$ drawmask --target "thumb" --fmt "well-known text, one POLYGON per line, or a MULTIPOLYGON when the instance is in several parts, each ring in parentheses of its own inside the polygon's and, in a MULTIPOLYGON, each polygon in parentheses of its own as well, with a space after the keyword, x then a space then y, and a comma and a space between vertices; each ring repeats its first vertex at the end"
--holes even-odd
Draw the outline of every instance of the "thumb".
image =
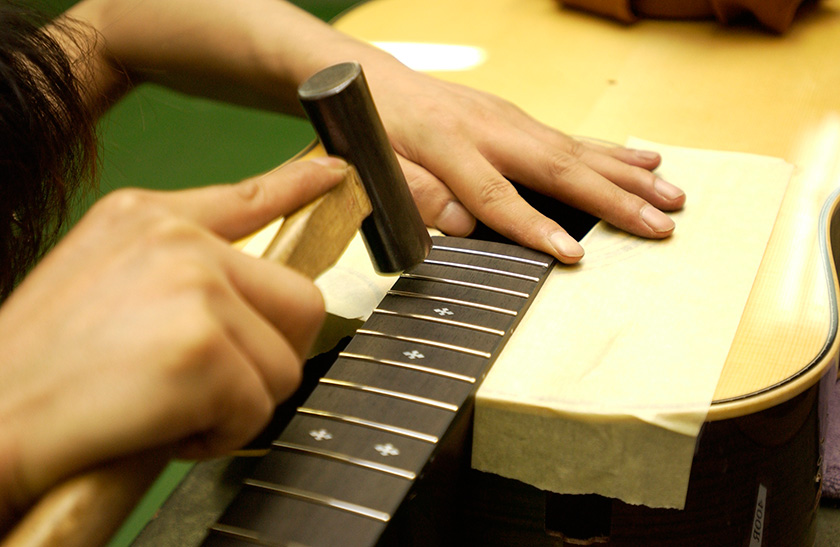
POLYGON ((180 216, 188 218, 228 240, 234 240, 252 233, 277 218, 292 212, 321 195, 336 185, 344 178, 348 165, 344 160, 334 157, 321 157, 310 160, 290 162, 264 174, 233 184, 217 185, 175 192, 167 196, 167 205, 178 212, 180 216))

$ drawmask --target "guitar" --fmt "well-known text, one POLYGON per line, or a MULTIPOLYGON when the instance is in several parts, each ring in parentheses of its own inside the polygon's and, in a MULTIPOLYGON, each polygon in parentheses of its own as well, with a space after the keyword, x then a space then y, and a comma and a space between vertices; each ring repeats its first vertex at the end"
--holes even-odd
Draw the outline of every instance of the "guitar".
MULTIPOLYGON (((836 280, 830 248, 836 227, 836 167, 830 154, 812 158, 808 153, 838 142, 831 134, 808 144, 822 118, 840 106, 834 95, 813 94, 810 90, 835 88, 840 78, 826 51, 840 36, 840 25, 829 15, 840 7, 835 1, 822 4, 821 15, 801 20, 788 37, 779 39, 739 28, 724 33, 717 25, 692 22, 646 22, 629 29, 572 12, 562 11, 551 1, 426 2, 421 6, 397 0, 367 3, 343 16, 338 27, 385 47, 414 35, 429 43, 464 45, 480 52, 473 66, 438 75, 503 95, 551 125, 620 142, 634 131, 691 147, 736 150, 788 158, 797 167, 724 368, 699 440, 684 510, 642 508, 605 497, 562 496, 490 474, 466 473, 467 488, 447 492, 464 498, 456 529, 475 542, 544 545, 603 543, 615 545, 808 545, 814 542, 820 482, 826 392, 836 376, 836 280), (467 27, 446 22, 476 19, 481 21, 467 27), (732 89, 738 90, 749 102, 733 102, 732 89)), ((428 488, 418 484, 405 500, 420 505, 428 488)), ((421 530, 443 527, 436 513, 421 530)), ((219 531, 207 544, 224 544, 219 531)), ((217 524, 232 524, 231 512, 217 524)))
MULTIPOLYGON (((836 313, 820 351, 782 382, 735 397, 715 399, 697 442, 684 509, 652 509, 597 495, 560 495, 493 474, 469 470, 469 433, 475 389, 495 359, 547 275, 551 262, 533 253, 525 263, 509 262, 527 250, 483 241, 437 238, 427 264, 404 274, 345 348, 305 401, 296 401, 292 416, 267 455, 245 477, 243 487, 203 540, 205 546, 261 544, 346 545, 437 545, 451 543, 553 545, 603 544, 616 545, 777 545, 813 545, 820 487, 826 396, 836 376, 836 313), (501 291, 518 291, 517 299, 501 291)), ((831 195, 818 218, 826 296, 834 303, 836 284, 831 238, 840 230, 837 193, 831 195)), ((766 259, 758 278, 768 273, 766 259)), ((727 361, 736 370, 745 364, 727 361)), ((521 442, 512 433, 510 445, 521 442)))
MULTIPOLYGON (((345 15, 336 26, 358 36, 384 44, 418 36, 437 44, 473 44, 481 54, 472 68, 439 74, 452 80, 483 88, 508 98, 551 125, 579 134, 593 134, 621 143, 632 131, 687 146, 738 150, 788 158, 806 170, 813 165, 796 155, 797 143, 824 114, 840 107, 833 92, 840 81, 829 45, 838 40, 837 1, 825 1, 811 18, 803 21, 784 40, 740 29, 725 33, 713 24, 649 21, 629 29, 557 8, 552 0, 514 1, 431 0, 419 4, 401 0, 370 2, 345 15), (522 62, 544 52, 549 54, 533 63, 522 62), (738 90, 745 100, 733 100, 731 90, 738 90), (467 26, 456 22, 479 20, 467 26)), ((827 248, 818 243, 834 225, 834 204, 826 211, 822 228, 815 220, 822 204, 834 199, 829 188, 820 187, 809 193, 805 209, 786 216, 777 233, 788 233, 788 238, 771 244, 784 262, 791 248, 799 247, 808 258, 792 284, 802 288, 793 310, 752 305, 747 324, 764 314, 785 316, 791 325, 816 326, 804 339, 794 329, 757 338, 742 334, 734 348, 743 353, 760 347, 763 368, 783 375, 784 401, 778 405, 779 390, 750 387, 739 392, 738 382, 722 384, 702 439, 708 439, 712 430, 738 416, 761 422, 766 412, 804 416, 805 450, 793 450, 797 470, 805 469, 812 488, 804 494, 797 536, 805 545, 813 535, 813 519, 819 487, 814 471, 819 458, 820 392, 829 383, 834 359, 834 317, 808 309, 816 301, 822 311, 833 307, 825 291, 827 272, 820 259, 827 248)), ((557 517, 570 510, 579 515, 580 500, 573 500, 568 511, 557 496, 504 480, 472 474, 466 478, 484 497, 466 497, 471 506, 501 498, 507 502, 503 519, 531 526, 533 544, 557 544, 576 534, 580 541, 618 541, 605 535, 604 514, 610 510, 610 532, 623 522, 639 527, 646 540, 658 521, 649 515, 619 514, 612 500, 592 499, 599 524, 594 531, 572 531, 557 517), (510 503, 512 494, 522 494, 522 503, 510 503), (500 494, 496 499, 488 497, 494 486, 500 494)), ((749 531, 755 523, 760 492, 749 493, 749 531)), ((527 537, 511 526, 508 536, 494 536, 494 541, 527 537)), ((663 540, 684 546, 694 540, 679 535, 663 540)), ((723 521, 717 512, 699 528, 723 521)), ((410 499, 422 500, 422 491, 409 491, 410 499)), ((499 521, 490 519, 495 524, 486 534, 496 534, 499 521)), ((428 470, 417 475, 420 479, 434 475, 428 470)), ((483 527, 469 525, 473 533, 483 527)), ((771 283, 767 291, 778 289, 771 283)))

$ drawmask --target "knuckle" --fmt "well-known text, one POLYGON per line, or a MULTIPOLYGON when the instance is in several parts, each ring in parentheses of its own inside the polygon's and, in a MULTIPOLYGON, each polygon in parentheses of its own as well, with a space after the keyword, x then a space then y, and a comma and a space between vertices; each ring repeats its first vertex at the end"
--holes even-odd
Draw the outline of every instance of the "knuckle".
POLYGON ((576 155, 568 153, 557 153, 548 158, 548 171, 552 180, 567 180, 575 178, 585 166, 581 160, 576 155))
POLYGON ((415 123, 422 128, 428 128, 428 131, 421 133, 431 138, 437 138, 441 135, 459 135, 464 133, 468 127, 466 121, 480 115, 480 109, 476 109, 473 105, 460 103, 460 109, 454 109, 451 104, 446 104, 430 96, 414 97, 417 102, 417 108, 412 110, 416 116, 415 123), (468 110, 469 116, 463 115, 468 110))
POLYGON ((191 320, 187 323, 182 322, 179 328, 180 347, 181 347, 179 360, 187 374, 205 376, 209 374, 214 375, 214 371, 219 364, 218 360, 213 358, 218 353, 222 339, 226 336, 225 329, 218 319, 209 311, 209 300, 204 292, 195 291, 187 298, 191 302, 187 309, 193 310, 185 313, 191 320))
POLYGON ((133 210, 147 205, 148 201, 148 192, 137 188, 122 188, 109 193, 100 202, 105 203, 110 207, 119 210, 133 210))
POLYGON ((568 143, 566 153, 578 159, 583 157, 589 150, 586 144, 582 141, 575 139, 571 139, 568 143))
POLYGON ((150 191, 134 188, 126 188, 113 191, 107 194, 95 203, 91 210, 96 215, 111 221, 127 218, 144 218, 150 210, 155 209, 152 206, 153 202, 150 191))
POLYGON ((604 196, 600 199, 592 204, 592 213, 598 217, 607 220, 611 222, 620 221, 626 222, 628 215, 632 208, 632 200, 633 196, 616 186, 610 186, 604 189, 604 196))
POLYGON ((489 176, 479 182, 479 205, 483 208, 493 208, 501 206, 518 196, 517 192, 510 183, 506 179, 495 176, 489 176))
POLYGON ((627 171, 627 179, 638 181, 637 182, 642 190, 653 191, 657 175, 651 171, 646 169, 634 166, 628 166, 627 171))
POLYGON ((264 186, 260 177, 253 177, 234 184, 234 189, 237 195, 243 202, 251 204, 257 208, 266 201, 266 194, 264 186))
POLYGON ((212 311, 212 302, 221 298, 226 290, 226 284, 223 279, 220 271, 204 261, 199 257, 190 257, 179 254, 172 260, 176 262, 176 267, 172 269, 173 287, 184 294, 188 302, 187 307, 195 311, 193 313, 209 317, 215 317, 212 311))

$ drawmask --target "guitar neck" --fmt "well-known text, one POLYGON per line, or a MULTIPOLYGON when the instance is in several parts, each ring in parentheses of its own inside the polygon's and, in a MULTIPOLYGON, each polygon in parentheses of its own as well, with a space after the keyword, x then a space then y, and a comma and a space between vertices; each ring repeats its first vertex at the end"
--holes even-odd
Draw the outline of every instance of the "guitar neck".
POLYGON ((468 434, 475 392, 551 269, 553 259, 535 251, 511 245, 455 238, 435 238, 433 248, 425 262, 402 275, 336 360, 247 479, 239 493, 205 538, 204 545, 374 545, 380 542, 399 542, 397 535, 411 527, 411 535, 433 532, 429 526, 418 530, 416 517, 441 500, 432 501, 437 480, 452 480, 451 473, 468 464, 468 434))

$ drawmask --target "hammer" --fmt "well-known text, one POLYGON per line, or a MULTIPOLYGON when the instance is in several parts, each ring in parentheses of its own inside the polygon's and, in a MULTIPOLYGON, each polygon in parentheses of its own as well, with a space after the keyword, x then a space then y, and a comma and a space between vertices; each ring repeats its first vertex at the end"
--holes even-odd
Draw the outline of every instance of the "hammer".
MULTIPOLYGON (((283 263, 314 278, 338 259, 361 225, 363 239, 377 272, 385 274, 397 273, 423 261, 431 248, 431 240, 411 195, 372 99, 360 64, 351 62, 331 66, 315 74, 299 87, 299 98, 326 151, 346 159, 350 165, 343 182, 326 194, 287 217, 262 257, 283 263)), ((2 547, 91 546, 106 543, 172 457, 168 449, 158 449, 111 462, 70 479, 46 493, 2 541, 2 547)))

